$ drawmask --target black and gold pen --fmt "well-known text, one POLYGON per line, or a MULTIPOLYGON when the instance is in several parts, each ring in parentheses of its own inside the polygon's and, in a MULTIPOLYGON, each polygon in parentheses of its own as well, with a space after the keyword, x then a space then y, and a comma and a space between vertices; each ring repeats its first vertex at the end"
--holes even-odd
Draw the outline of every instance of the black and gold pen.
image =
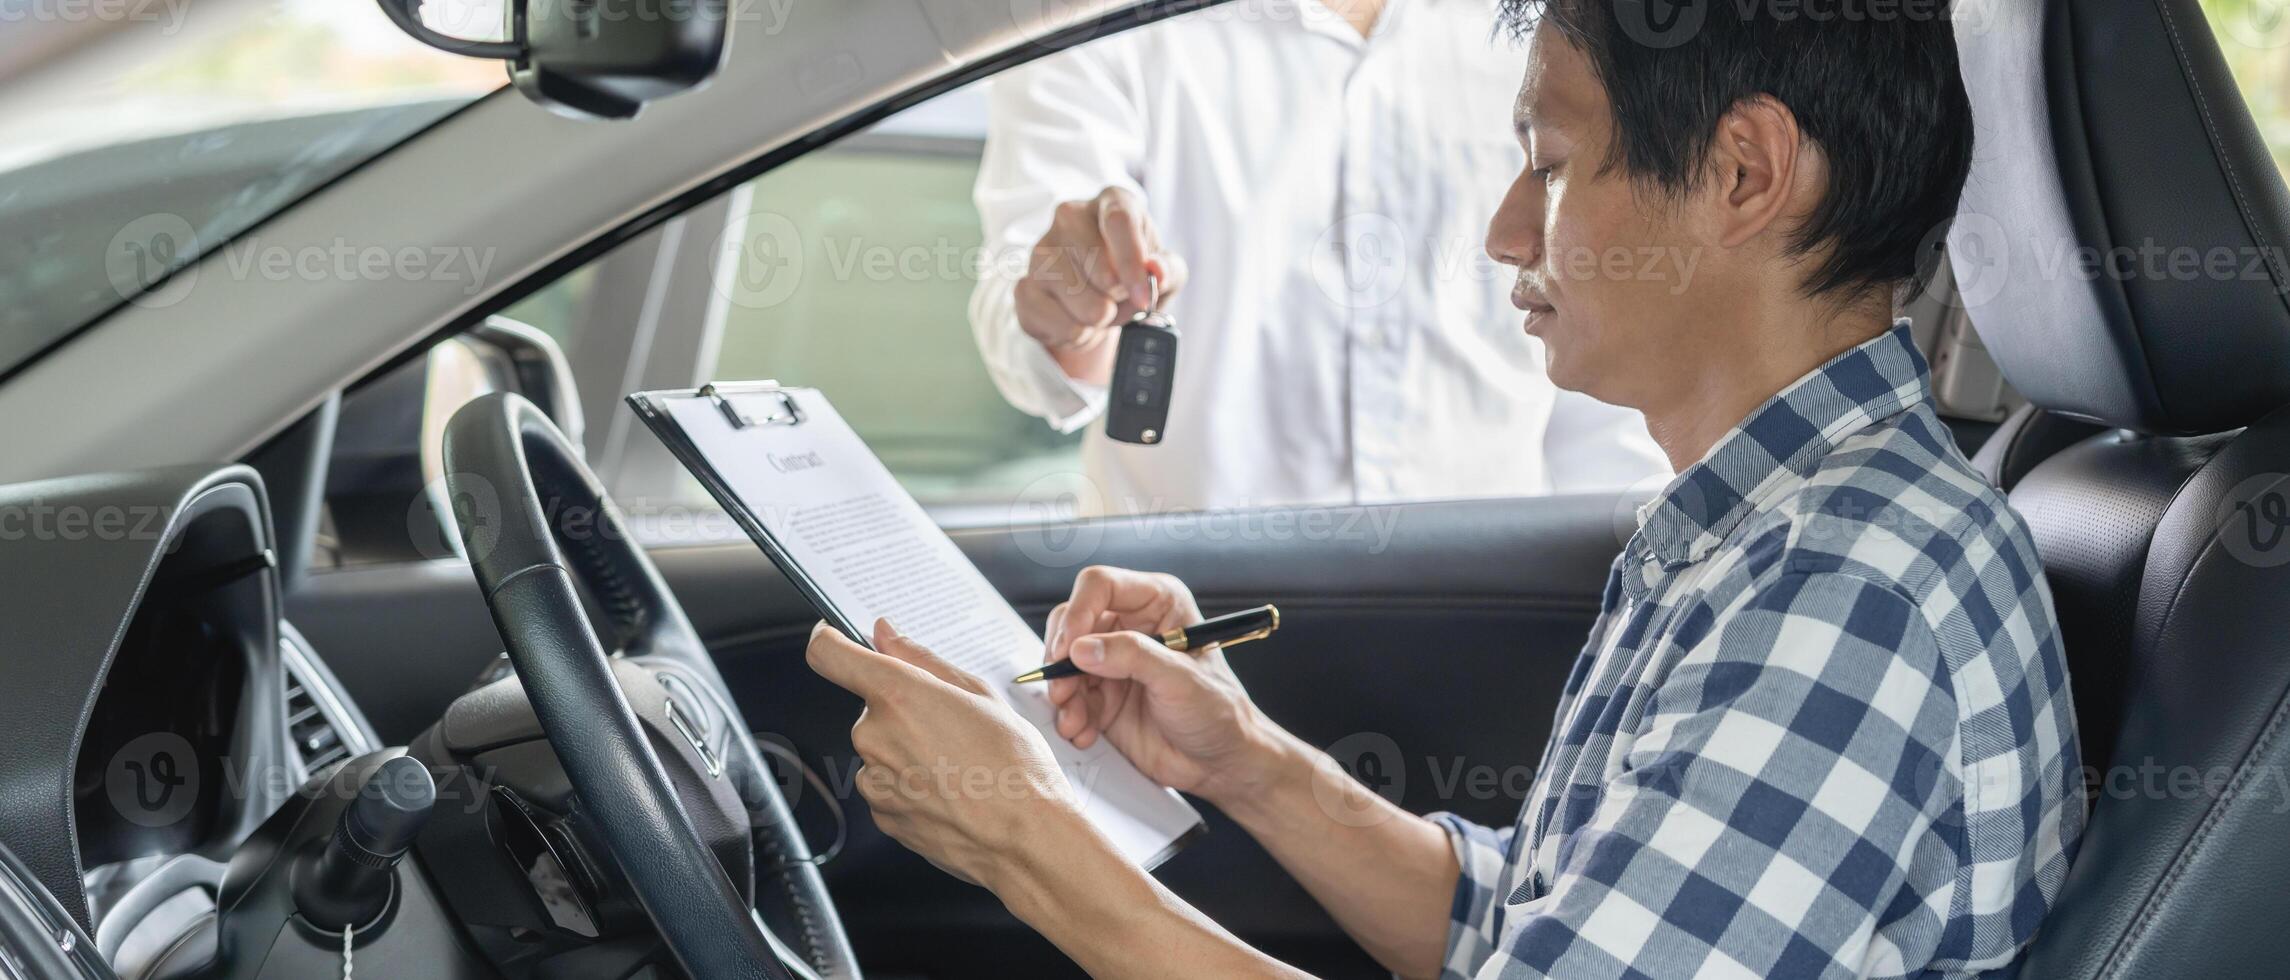
MULTIPOLYGON (((1195 625, 1163 633, 1158 639, 1173 651, 1188 651, 1219 643, 1227 647, 1268 636, 1280 626, 1280 613, 1276 606, 1266 605, 1208 619, 1195 625)), ((1069 660, 1050 664, 1015 678, 1012 683, 1025 683, 1074 676, 1084 673, 1069 660)))

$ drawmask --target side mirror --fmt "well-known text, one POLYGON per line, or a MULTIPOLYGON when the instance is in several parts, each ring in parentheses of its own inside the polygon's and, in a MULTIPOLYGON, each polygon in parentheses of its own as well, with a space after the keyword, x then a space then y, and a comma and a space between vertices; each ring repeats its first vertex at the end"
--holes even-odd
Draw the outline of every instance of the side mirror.
POLYGON ((622 119, 635 117, 648 102, 701 87, 720 69, 729 48, 729 0, 505 0, 506 39, 499 41, 454 37, 429 28, 419 16, 423 0, 377 0, 382 9, 399 28, 417 40, 452 53, 507 62, 514 85, 531 100, 561 114, 584 118, 622 119))
POLYGON ((427 352, 424 364, 421 449, 425 480, 442 476, 442 456, 438 448, 445 423, 461 406, 486 394, 501 391, 517 393, 541 408, 575 446, 581 446, 586 425, 568 359, 556 341, 539 328, 502 316, 492 316, 462 334, 440 341, 427 352))
POLYGON ((582 446, 585 424, 569 361, 556 340, 539 328, 502 316, 492 316, 461 334, 436 343, 424 357, 418 453, 422 485, 438 523, 432 527, 426 520, 415 534, 414 547, 434 557, 446 551, 459 555, 463 551, 446 484, 442 446, 445 424, 464 404, 497 390, 517 393, 541 408, 575 448, 582 446))
MULTIPOLYGON (((322 503, 307 520, 317 525, 307 534, 314 563, 323 567, 450 557, 462 553, 451 495, 446 492, 441 444, 445 421, 467 402, 492 391, 514 391, 534 402, 578 445, 583 427, 580 402, 565 355, 551 336, 525 323, 494 316, 342 395, 337 411, 325 417, 309 451, 324 454, 322 503)), ((268 475, 280 468, 250 457, 268 475)), ((274 494, 274 504, 294 498, 274 494)))
POLYGON ((490 390, 517 392, 542 409, 575 447, 581 446, 586 426, 569 359, 554 338, 539 328, 496 314, 448 343, 460 343, 474 356, 484 372, 490 390))

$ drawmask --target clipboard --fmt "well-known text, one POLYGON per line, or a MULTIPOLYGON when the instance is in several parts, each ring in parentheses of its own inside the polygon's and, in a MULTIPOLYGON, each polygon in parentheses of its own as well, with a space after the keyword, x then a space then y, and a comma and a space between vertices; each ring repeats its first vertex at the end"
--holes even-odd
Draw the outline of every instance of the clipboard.
MULTIPOLYGON (((1018 645, 1039 649, 1040 637, 913 499, 819 390, 765 382, 715 383, 695 389, 634 393, 625 400, 831 627, 872 649, 860 619, 895 618, 950 662, 988 678, 988 667, 1008 679, 1033 666, 1009 660, 1018 645), (883 577, 885 567, 916 571, 914 589, 883 577), (854 605, 843 609, 838 592, 854 605)), ((1054 709, 1038 686, 1022 688, 1004 681, 995 693, 1050 740, 1052 754, 1070 777, 1094 768, 1074 784, 1085 814, 1125 856, 1149 870, 1207 831, 1205 821, 1179 794, 1149 779, 1106 741, 1083 750, 1055 737, 1054 709)))
POLYGON ((696 389, 637 392, 626 396, 625 402, 761 550, 827 623, 855 642, 872 650, 871 633, 856 626, 764 525, 671 416, 666 406, 671 400, 694 399, 712 401, 728 427, 742 431, 801 426, 807 419, 791 390, 772 380, 707 384, 696 389))

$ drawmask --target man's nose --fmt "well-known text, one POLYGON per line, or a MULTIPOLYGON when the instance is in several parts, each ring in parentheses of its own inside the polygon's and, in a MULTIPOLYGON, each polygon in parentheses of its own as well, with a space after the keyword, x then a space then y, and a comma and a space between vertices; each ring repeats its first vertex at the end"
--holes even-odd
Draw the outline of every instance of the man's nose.
POLYGON ((1490 220, 1485 241, 1486 252, 1495 262, 1516 267, 1530 267, 1539 262, 1542 248, 1543 204, 1542 188, 1532 174, 1523 172, 1513 183, 1490 220))

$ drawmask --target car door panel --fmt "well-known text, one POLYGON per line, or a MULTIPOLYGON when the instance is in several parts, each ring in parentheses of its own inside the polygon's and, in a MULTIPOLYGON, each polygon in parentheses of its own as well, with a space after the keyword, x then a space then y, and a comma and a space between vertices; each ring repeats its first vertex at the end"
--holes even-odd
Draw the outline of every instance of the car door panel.
MULTIPOLYGON (((1172 572, 1188 582, 1209 614, 1274 601, 1285 613, 1277 637, 1237 651, 1231 661, 1263 710, 1414 811, 1449 810, 1496 825, 1514 816, 1551 723, 1557 693, 1595 614, 1605 573, 1630 523, 1631 501, 1606 495, 1131 518, 957 531, 955 541, 1036 628, 1086 563, 1172 572)), ((849 805, 849 840, 827 875, 857 947, 872 972, 936 977, 1074 975, 1075 969, 985 892, 941 874, 876 832, 848 785, 855 766, 847 734, 860 702, 810 673, 801 656, 815 614, 754 547, 742 541, 655 549, 653 556, 712 651, 751 724, 799 751, 849 805)), ((428 723, 500 647, 465 566, 440 562, 317 573, 294 604, 295 617, 389 740, 402 741, 428 723)), ((1158 870, 1166 884, 1245 939, 1322 976, 1384 976, 1253 840, 1203 805, 1212 831, 1158 870)))

